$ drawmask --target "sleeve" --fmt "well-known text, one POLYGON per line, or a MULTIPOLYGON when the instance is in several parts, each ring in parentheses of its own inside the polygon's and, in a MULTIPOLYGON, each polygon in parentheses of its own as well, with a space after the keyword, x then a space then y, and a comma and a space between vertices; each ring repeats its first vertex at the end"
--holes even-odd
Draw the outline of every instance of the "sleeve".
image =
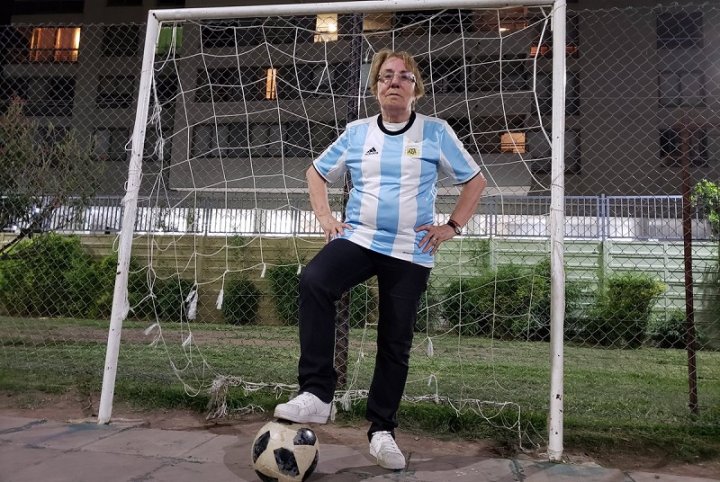
POLYGON ((440 137, 440 170, 451 179, 454 184, 463 184, 470 180, 480 172, 480 168, 469 152, 466 150, 454 131, 447 122, 443 121, 443 127, 440 137))
POLYGON ((327 148, 313 161, 313 165, 317 172, 329 183, 335 182, 342 178, 347 170, 346 161, 349 135, 347 129, 327 148))

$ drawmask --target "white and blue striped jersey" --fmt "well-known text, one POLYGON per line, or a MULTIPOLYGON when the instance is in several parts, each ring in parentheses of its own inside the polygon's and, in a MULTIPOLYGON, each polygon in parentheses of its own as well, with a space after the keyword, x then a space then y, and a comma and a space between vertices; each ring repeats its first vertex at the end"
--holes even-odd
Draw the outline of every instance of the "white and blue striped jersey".
POLYGON ((347 171, 351 175, 352 186, 346 208, 346 221, 353 229, 346 229, 343 237, 359 245, 380 253, 428 267, 433 267, 433 256, 418 247, 426 232, 415 232, 416 227, 434 222, 436 196, 439 173, 449 177, 455 185, 465 183, 479 173, 480 168, 464 147, 446 121, 414 113, 404 128, 395 132, 386 130, 379 115, 349 123, 342 135, 313 162, 316 171, 329 183, 340 180, 347 171))

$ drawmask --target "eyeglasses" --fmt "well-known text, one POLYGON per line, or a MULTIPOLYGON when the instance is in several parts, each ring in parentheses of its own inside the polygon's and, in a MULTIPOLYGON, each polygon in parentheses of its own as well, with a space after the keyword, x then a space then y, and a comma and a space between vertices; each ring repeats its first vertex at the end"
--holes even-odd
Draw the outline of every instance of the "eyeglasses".
POLYGON ((378 75, 378 81, 384 84, 388 84, 392 82, 396 75, 401 83, 415 83, 416 79, 413 73, 409 72, 396 72, 388 71, 378 75))

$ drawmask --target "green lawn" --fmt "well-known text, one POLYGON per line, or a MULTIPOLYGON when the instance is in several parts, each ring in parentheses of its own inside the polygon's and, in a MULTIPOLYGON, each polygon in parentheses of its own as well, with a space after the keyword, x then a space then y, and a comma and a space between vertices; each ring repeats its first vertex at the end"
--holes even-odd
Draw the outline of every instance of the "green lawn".
MULTIPOLYGON (((687 356, 685 351, 647 348, 632 350, 603 349, 568 345, 565 349, 565 393, 564 404, 566 444, 592 451, 620 445, 636 450, 658 449, 680 459, 720 456, 720 352, 699 352, 697 358, 700 415, 692 415, 688 410, 687 356)), ((432 338, 433 356, 427 355, 427 334, 417 334, 406 393, 411 400, 403 404, 400 415, 403 425, 423 430, 458 433, 467 437, 493 437, 513 444, 544 443, 550 380, 549 344, 538 342, 509 342, 449 334, 432 338), (419 396, 437 394, 444 403, 412 403, 419 396)), ((162 324, 162 338, 153 344, 157 330, 144 334, 149 322, 125 322, 118 369, 115 398, 142 406, 182 406, 204 411, 210 398, 208 388, 217 375, 229 375, 248 382, 268 382, 268 389, 249 394, 236 387, 229 391, 228 405, 232 408, 252 403, 270 408, 277 402, 274 384, 295 384, 298 347, 296 327, 192 325, 193 343, 182 344, 190 334, 186 325, 162 324)), ((32 391, 57 392, 76 390, 98 395, 101 385, 107 337, 107 321, 55 319, 19 319, 0 316, 0 390, 11 393, 32 391)), ((367 389, 372 375, 375 331, 352 330, 348 368, 349 389, 367 389)), ((363 412, 364 403, 359 401, 345 417, 351 420, 363 412)))

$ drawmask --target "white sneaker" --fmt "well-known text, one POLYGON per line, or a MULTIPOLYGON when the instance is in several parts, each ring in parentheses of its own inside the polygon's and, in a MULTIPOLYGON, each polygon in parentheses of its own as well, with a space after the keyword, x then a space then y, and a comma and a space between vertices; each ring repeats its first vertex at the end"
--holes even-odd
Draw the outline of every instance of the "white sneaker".
POLYGON ((312 393, 307 392, 303 392, 288 402, 276 406, 274 412, 275 417, 291 421, 297 423, 311 423, 326 424, 333 408, 332 403, 325 403, 312 393))
POLYGON ((394 470, 399 470, 404 469, 406 465, 405 458, 396 443, 391 433, 387 431, 378 431, 373 434, 370 443, 370 455, 376 458, 378 465, 384 468, 394 470))

